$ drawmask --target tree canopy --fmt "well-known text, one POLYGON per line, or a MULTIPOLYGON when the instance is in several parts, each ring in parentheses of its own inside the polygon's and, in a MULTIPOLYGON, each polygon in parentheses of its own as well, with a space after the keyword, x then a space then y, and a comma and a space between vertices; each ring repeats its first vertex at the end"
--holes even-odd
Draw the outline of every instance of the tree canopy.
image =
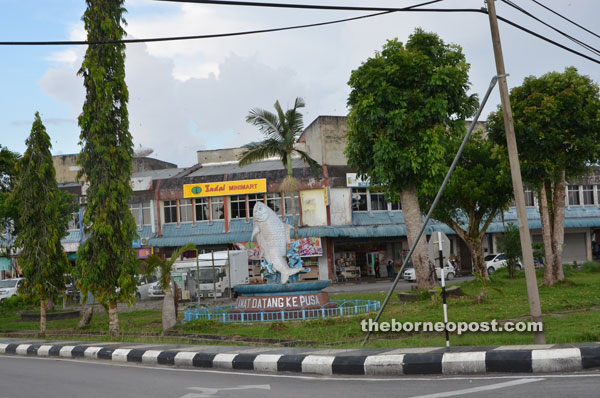
POLYGON ((473 114, 477 106, 477 96, 466 94, 470 84, 468 78, 469 66, 459 46, 445 43, 435 34, 416 29, 405 45, 396 39, 387 41, 381 52, 377 53, 352 72, 349 82, 351 90, 348 100, 350 111, 348 118, 348 146, 346 152, 350 165, 371 179, 371 183, 385 185, 389 191, 398 192, 406 186, 421 186, 429 184, 431 178, 444 172, 446 147, 449 139, 464 132, 464 119, 473 114))
MULTIPOLYGON (((598 86, 587 76, 579 75, 575 67, 568 67, 563 73, 551 72, 539 77, 530 76, 525 79, 522 85, 512 89, 510 95, 517 143, 523 177, 527 185, 538 192, 545 256, 544 283, 549 286, 564 278, 562 267, 562 253, 564 241, 564 215, 566 178, 573 179, 586 173, 592 164, 597 164, 600 159, 600 98, 598 86)), ((488 127, 491 138, 501 145, 505 145, 503 120, 501 110, 499 109, 488 117, 488 127)))
POLYGON ((65 274, 70 271, 69 263, 60 241, 66 235, 67 227, 74 205, 73 197, 69 193, 60 191, 58 187, 52 157, 50 151, 51 145, 49 137, 38 113, 36 113, 30 136, 26 141, 27 148, 23 157, 17 164, 18 175, 11 200, 17 210, 16 223, 18 232, 15 245, 20 248, 19 264, 24 274, 23 290, 26 295, 41 298, 41 309, 40 332, 45 333, 45 302, 48 297, 65 291, 65 274))
MULTIPOLYGON (((86 240, 79 250, 77 263, 80 271, 80 281, 82 292, 92 291, 97 300, 109 308, 109 330, 112 335, 119 334, 117 310, 117 301, 133 301, 136 288, 137 255, 132 248, 132 241, 137 238, 135 222, 129 210, 127 201, 132 191, 130 180, 132 172, 133 142, 129 129, 127 105, 128 92, 125 80, 125 43, 89 45, 79 72, 83 77, 86 96, 79 122, 82 148, 78 161, 81 166, 80 177, 84 175, 89 184, 87 191, 87 210, 84 217, 86 240)), ((88 42, 121 40, 126 33, 122 27, 125 23, 123 0, 87 0, 87 8, 83 17, 88 42)))
POLYGON ((12 234, 14 225, 13 221, 16 214, 16 210, 9 199, 11 193, 14 187, 15 180, 17 173, 17 164, 21 157, 19 153, 11 151, 7 148, 0 145, 0 250, 9 248, 10 244, 8 237, 10 232, 12 234))
MULTIPOLYGON (((487 229, 494 218, 507 208, 513 195, 511 179, 507 157, 500 147, 489 140, 480 132, 475 132, 471 136, 436 208, 432 217, 449 225, 467 245, 471 253, 476 271, 485 277, 487 273, 483 259, 482 242, 487 229)), ((425 206, 429 207, 435 196, 423 194, 425 206)), ((448 165, 453 160, 453 156, 448 156, 448 165)))
MULTIPOLYGON (((349 111, 346 153, 349 165, 360 175, 370 178, 371 185, 384 186, 389 199, 401 199, 409 246, 415 241, 422 222, 421 213, 417 197, 417 190, 436 191, 435 180, 446 171, 446 148, 465 131, 464 119, 473 114, 477 105, 477 97, 466 94, 469 87, 468 72, 469 66, 459 46, 444 43, 436 34, 417 29, 404 45, 396 39, 387 41, 381 52, 363 62, 360 67, 352 71, 349 82, 351 90, 348 100, 349 111)), ((435 283, 435 274, 428 264, 424 237, 422 238, 413 257, 419 288, 427 288, 435 283)))

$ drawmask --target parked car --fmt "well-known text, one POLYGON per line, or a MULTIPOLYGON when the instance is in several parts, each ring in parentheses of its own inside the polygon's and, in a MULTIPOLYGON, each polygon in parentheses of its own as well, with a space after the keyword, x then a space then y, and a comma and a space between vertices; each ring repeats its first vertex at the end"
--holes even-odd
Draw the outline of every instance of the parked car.
MULTIPOLYGON (((507 267, 507 262, 504 253, 492 253, 487 255, 486 255, 484 259, 486 267, 489 275, 501 268, 507 267)), ((521 270, 523 267, 520 258, 517 265, 517 270, 521 270)))
MULTIPOLYGON (((410 282, 416 282, 416 274, 414 268, 406 268, 403 273, 403 279, 410 282)), ((455 275, 455 268, 450 265, 446 265, 444 268, 444 274, 445 280, 450 280, 454 279, 455 275)), ((436 267, 436 277, 441 280, 442 273, 440 268, 436 267)))
POLYGON ((137 288, 136 297, 137 300, 144 300, 155 296, 151 295, 150 291, 153 291, 155 286, 157 285, 157 279, 154 275, 149 277, 140 277, 139 283, 137 288))
POLYGON ((23 278, 16 278, 12 279, 0 280, 0 301, 10 298, 18 293, 18 289, 23 282, 23 278))

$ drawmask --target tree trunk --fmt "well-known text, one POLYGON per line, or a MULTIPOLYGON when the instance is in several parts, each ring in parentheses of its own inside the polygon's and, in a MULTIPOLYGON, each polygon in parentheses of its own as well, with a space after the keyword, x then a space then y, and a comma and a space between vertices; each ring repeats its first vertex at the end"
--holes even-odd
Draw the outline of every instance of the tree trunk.
POLYGON ((79 329, 89 326, 91 322, 94 310, 94 305, 86 305, 84 312, 77 327, 79 329))
POLYGON ((108 313, 109 317, 109 333, 111 337, 118 337, 120 332, 119 331, 119 325, 117 305, 116 299, 115 301, 109 301, 109 309, 108 313))
POLYGON ((551 191, 551 183, 548 181, 544 181, 540 190, 539 197, 539 210, 540 214, 545 257, 544 262, 544 285, 549 286, 556 282, 553 277, 552 266, 554 263, 554 253, 552 249, 552 229, 553 225, 551 211, 553 208, 552 204, 548 204, 548 191, 551 191))
POLYGON ((173 293, 169 287, 165 291, 165 295, 163 300, 162 317, 162 326, 164 332, 176 325, 175 308, 173 296, 173 293))
POLYGON ((48 311, 54 311, 55 309, 55 304, 51 295, 48 295, 47 300, 47 307, 46 307, 48 311))
POLYGON ((481 239, 475 238, 468 238, 464 240, 471 254, 473 261, 474 271, 481 275, 487 280, 489 280, 489 275, 487 270, 485 264, 481 239))
MULTIPOLYGON (((400 193, 407 236, 408 243, 411 248, 416 239, 423 222, 417 195, 416 187, 411 187, 404 190, 400 193)), ((435 270, 429 263, 427 253, 427 244, 424 234, 419 241, 411 258, 415 271, 417 280, 418 288, 423 290, 432 288, 437 285, 436 280, 435 270)))
POLYGON ((40 303, 40 335, 45 335, 46 329, 46 300, 42 299, 40 303))
POLYGON ((554 253, 554 261, 552 268, 554 282, 565 280, 563 271, 562 258, 564 239, 564 224, 565 202, 565 190, 566 186, 565 173, 563 170, 560 180, 556 182, 554 193, 554 222, 552 238, 552 249, 554 253))

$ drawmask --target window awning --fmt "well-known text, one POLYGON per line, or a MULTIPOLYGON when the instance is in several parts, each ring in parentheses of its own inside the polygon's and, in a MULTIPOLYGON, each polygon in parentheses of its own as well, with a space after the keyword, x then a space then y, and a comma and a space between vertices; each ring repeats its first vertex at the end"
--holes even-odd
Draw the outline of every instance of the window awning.
POLYGON ((12 269, 12 262, 10 258, 4 257, 0 257, 0 271, 11 271, 12 269))

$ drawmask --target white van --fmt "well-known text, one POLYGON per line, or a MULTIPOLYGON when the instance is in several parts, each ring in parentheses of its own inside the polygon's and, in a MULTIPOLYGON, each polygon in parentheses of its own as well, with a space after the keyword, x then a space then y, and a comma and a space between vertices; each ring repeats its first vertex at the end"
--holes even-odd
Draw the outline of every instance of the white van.
POLYGON ((17 294, 19 288, 23 282, 23 278, 17 278, 13 279, 0 280, 0 301, 11 297, 17 294))

